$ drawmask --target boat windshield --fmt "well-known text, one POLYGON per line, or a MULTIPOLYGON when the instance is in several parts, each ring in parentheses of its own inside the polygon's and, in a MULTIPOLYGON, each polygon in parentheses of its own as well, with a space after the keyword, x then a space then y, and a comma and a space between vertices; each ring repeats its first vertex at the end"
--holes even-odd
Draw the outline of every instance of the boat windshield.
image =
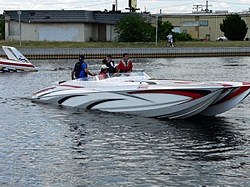
POLYGON ((28 59, 17 50, 16 48, 7 46, 2 46, 2 48, 7 56, 9 58, 7 59, 19 61, 23 63, 30 63, 28 59))
POLYGON ((132 72, 130 73, 116 73, 108 76, 110 77, 107 79, 114 81, 112 80, 125 81, 132 81, 143 80, 147 80, 151 78, 144 72, 132 72))
POLYGON ((104 79, 103 76, 98 75, 94 76, 90 76, 83 78, 76 79, 79 81, 117 81, 130 81, 143 80, 147 80, 151 78, 144 72, 132 72, 130 73, 121 73, 107 74, 107 78, 104 79))

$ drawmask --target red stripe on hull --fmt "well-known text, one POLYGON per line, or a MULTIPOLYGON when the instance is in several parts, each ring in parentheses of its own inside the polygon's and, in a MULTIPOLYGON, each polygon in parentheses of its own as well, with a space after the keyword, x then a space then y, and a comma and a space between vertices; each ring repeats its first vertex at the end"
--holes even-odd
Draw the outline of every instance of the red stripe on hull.
POLYGON ((204 96, 204 94, 190 92, 186 91, 182 91, 168 90, 148 90, 146 91, 130 92, 128 93, 131 94, 149 94, 153 93, 158 94, 156 93, 163 94, 173 94, 178 95, 185 96, 193 98, 193 100, 198 99, 204 96))
POLYGON ((82 86, 78 86, 72 85, 60 84, 57 86, 61 86, 75 88, 85 88, 82 86))
POLYGON ((0 61, 0 66, 7 66, 5 65, 9 66, 13 66, 18 67, 16 66, 23 67, 34 68, 36 67, 32 64, 28 63, 21 63, 7 62, 0 61))
POLYGON ((214 104, 217 104, 222 103, 231 99, 235 97, 248 90, 249 88, 250 90, 250 85, 249 83, 247 83, 245 84, 243 81, 243 85, 248 85, 249 85, 249 86, 243 86, 241 87, 237 90, 231 94, 227 96, 221 100, 217 103, 214 104))

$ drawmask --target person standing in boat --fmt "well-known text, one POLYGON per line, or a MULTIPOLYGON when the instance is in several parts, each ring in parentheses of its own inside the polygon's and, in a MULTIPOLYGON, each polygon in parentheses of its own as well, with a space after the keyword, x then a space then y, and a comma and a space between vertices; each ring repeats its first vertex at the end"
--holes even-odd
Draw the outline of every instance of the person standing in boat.
POLYGON ((123 58, 119 63, 116 69, 116 73, 125 73, 132 72, 133 66, 133 64, 131 60, 129 60, 129 57, 127 53, 123 53, 123 58))
POLYGON ((112 55, 107 55, 106 60, 107 60, 107 64, 106 64, 109 70, 107 71, 111 74, 116 73, 116 65, 114 61, 112 59, 112 55))
POLYGON ((71 76, 72 80, 80 78, 84 78, 88 76, 88 75, 93 76, 95 76, 95 74, 91 73, 90 72, 87 67, 87 63, 85 62, 84 61, 84 55, 79 55, 79 61, 75 64, 74 68, 71 73, 71 76))

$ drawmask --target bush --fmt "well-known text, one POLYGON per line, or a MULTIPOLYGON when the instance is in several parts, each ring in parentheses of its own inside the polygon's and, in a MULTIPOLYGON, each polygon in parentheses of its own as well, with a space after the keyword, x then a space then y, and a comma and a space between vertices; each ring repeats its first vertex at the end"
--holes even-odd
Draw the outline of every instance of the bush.
POLYGON ((177 41, 192 41, 193 40, 190 34, 184 33, 178 33, 174 32, 173 35, 175 43, 177 41))
POLYGON ((89 37, 89 42, 96 42, 93 37, 89 37))

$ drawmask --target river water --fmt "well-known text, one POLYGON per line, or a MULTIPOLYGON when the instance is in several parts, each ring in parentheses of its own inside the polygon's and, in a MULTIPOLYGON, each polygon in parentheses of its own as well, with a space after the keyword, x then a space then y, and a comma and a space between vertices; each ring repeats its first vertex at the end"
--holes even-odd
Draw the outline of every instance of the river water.
MULTIPOLYGON (((21 187, 42 187, 47 186, 51 187, 116 186, 249 186, 250 176, 250 97, 247 98, 235 108, 225 113, 212 118, 195 118, 184 120, 161 120, 128 115, 53 106, 46 104, 35 103, 30 100, 32 93, 56 81, 69 79, 71 70, 76 60, 51 60, 47 61, 31 61, 41 69, 35 73, 0 73, 0 109, 1 113, 0 132, 0 186, 21 187)), ((162 59, 134 59, 134 70, 144 70, 152 77, 177 79, 200 80, 204 81, 211 80, 250 81, 250 57, 221 57, 219 58, 184 58, 162 59)), ((90 71, 98 73, 102 60, 86 60, 89 66, 90 71)))

